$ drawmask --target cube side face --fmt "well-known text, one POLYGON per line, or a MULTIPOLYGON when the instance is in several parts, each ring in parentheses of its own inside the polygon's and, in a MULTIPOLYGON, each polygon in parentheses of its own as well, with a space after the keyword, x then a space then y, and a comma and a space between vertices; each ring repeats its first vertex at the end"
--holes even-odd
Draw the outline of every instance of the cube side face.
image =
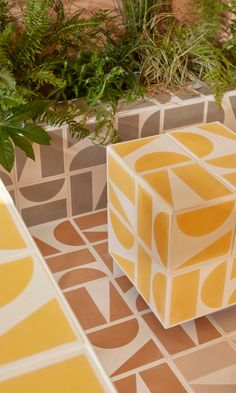
POLYGON ((109 252, 117 263, 132 282, 163 324, 165 327, 166 305, 168 301, 169 281, 165 266, 167 265, 169 244, 170 224, 171 216, 170 211, 155 200, 142 183, 139 178, 129 172, 116 156, 112 152, 108 153, 108 232, 109 252), (155 226, 163 228, 155 237, 155 226))
POLYGON ((171 327, 179 324, 202 316, 207 315, 227 307, 236 304, 236 291, 235 287, 236 269, 236 258, 229 257, 216 261, 212 262, 171 277, 170 292, 170 301, 166 318, 166 326, 171 327))

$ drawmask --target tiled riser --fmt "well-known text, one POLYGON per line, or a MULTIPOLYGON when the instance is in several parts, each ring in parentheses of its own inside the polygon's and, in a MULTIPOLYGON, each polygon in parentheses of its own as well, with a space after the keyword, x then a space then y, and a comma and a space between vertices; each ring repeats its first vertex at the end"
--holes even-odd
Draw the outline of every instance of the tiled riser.
MULTIPOLYGON (((104 147, 94 145, 91 141, 87 139, 80 141, 71 138, 66 127, 60 129, 51 130, 52 142, 50 147, 36 146, 36 158, 35 162, 25 158, 21 152, 17 150, 16 165, 10 175, 0 169, 0 176, 10 192, 26 224, 31 226, 100 209, 106 207, 107 202, 106 189, 106 153, 104 147)), ((236 92, 230 92, 225 95, 221 110, 213 100, 212 96, 199 95, 190 98, 182 94, 178 96, 160 96, 159 101, 152 99, 125 107, 120 109, 116 121, 120 136, 124 140, 144 137, 171 129, 198 123, 202 123, 218 120, 236 131, 236 92)))
POLYGON ((16 210, 14 205, 0 180, 0 319, 0 393, 19 393, 28 392, 41 393, 45 391, 61 393, 85 392, 90 391, 96 393, 115 392, 112 385, 105 375, 81 329, 64 299, 52 279, 44 261, 16 210))

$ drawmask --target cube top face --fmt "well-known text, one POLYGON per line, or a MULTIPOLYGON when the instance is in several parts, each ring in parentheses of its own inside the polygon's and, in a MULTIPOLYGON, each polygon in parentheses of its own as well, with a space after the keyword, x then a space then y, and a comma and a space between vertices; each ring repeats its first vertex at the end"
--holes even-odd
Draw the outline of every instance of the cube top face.
POLYGON ((132 176, 156 199, 161 201, 171 213, 177 214, 183 211, 199 207, 208 206, 215 203, 235 199, 236 187, 236 135, 218 123, 211 123, 204 126, 194 127, 157 136, 122 143, 108 148, 116 155, 123 166, 132 172, 132 176), (223 164, 228 167, 223 169, 223 164))
POLYGON ((112 210, 112 219, 116 221, 116 213, 124 222, 124 226, 127 230, 123 240, 126 244, 130 238, 130 245, 138 241, 167 272, 185 270, 223 257, 227 258, 233 252, 233 241, 236 219, 236 186, 225 178, 234 175, 234 154, 236 157, 236 135, 218 123, 209 124, 187 128, 162 135, 127 142, 108 147, 108 200, 112 210), (223 158, 223 164, 229 167, 224 169, 216 165, 217 170, 213 171, 213 163, 222 164, 219 158, 231 155, 229 162, 223 158), (130 229, 131 236, 127 236, 130 229))

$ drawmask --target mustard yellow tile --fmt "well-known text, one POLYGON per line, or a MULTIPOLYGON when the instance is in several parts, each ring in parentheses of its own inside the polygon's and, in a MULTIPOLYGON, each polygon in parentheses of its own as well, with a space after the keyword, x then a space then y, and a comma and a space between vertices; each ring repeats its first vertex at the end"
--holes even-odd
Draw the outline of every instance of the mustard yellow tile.
POLYGON ((226 196, 233 193, 220 181, 204 168, 200 165, 196 163, 192 163, 187 165, 186 165, 175 168, 172 169, 175 174, 182 180, 197 194, 205 201, 226 196))
POLYGON ((149 153, 142 156, 138 159, 137 160, 135 164, 135 170, 140 173, 141 172, 147 171, 159 168, 167 167, 171 165, 182 163, 188 161, 190 161, 190 158, 186 155, 180 153, 172 152, 156 152, 152 153, 149 153))
POLYGON ((214 146, 210 139, 200 134, 199 134, 191 132, 176 132, 178 131, 171 133, 173 138, 175 139, 181 143, 182 145, 188 149, 198 157, 203 157, 208 155, 214 150, 214 146))
POLYGON ((180 266, 179 268, 183 268, 189 266, 202 262, 222 256, 227 254, 231 251, 230 250, 232 235, 232 231, 230 231, 206 247, 187 261, 180 266))
POLYGON ((229 154, 231 155, 227 155, 219 157, 209 160, 205 161, 209 164, 217 167, 224 168, 236 169, 236 154, 229 154))
POLYGON ((75 335, 70 326, 57 300, 53 299, 22 321, 20 322, 4 334, 0 336, 0 365, 26 357, 52 348, 75 340, 75 335))
POLYGON ((110 218, 111 224, 117 239, 124 248, 129 249, 133 247, 134 243, 134 237, 130 230, 128 230, 125 226, 120 220, 115 213, 111 210, 110 211, 110 218))
POLYGON ((167 213, 161 212, 156 215, 154 222, 154 229, 153 227, 154 234, 154 238, 157 250, 164 266, 167 267, 168 259, 169 234, 169 217, 167 213))
POLYGON ((160 137, 158 136, 152 136, 154 137, 143 138, 141 139, 128 142, 122 143, 112 146, 112 149, 116 151, 119 155, 119 156, 124 157, 132 153, 151 142, 158 139, 160 137))
POLYGON ((223 262, 211 271, 205 279, 203 284, 202 286, 201 295, 203 303, 209 307, 213 308, 217 308, 221 307, 224 291, 226 274, 227 266, 227 262, 223 262))
POLYGON ((160 194, 166 202, 173 206, 173 201, 171 188, 169 179, 168 172, 166 169, 165 171, 161 171, 143 175, 143 177, 148 184, 152 186, 152 188, 160 194))
POLYGON ((236 278, 236 258, 234 258, 233 261, 232 269, 231 274, 231 279, 236 278))
POLYGON ((156 273, 153 278, 152 286, 153 292, 154 302, 157 310, 159 314, 162 319, 162 321, 164 321, 166 309, 166 299, 167 285, 167 281, 166 276, 162 273, 156 273))
POLYGON ((223 176, 226 180, 230 182, 233 186, 236 186, 236 172, 234 172, 229 174, 223 175, 223 176))
POLYGON ((228 305, 231 305, 236 303, 236 289, 235 289, 230 296, 228 301, 228 305))
POLYGON ((110 185, 112 184, 108 184, 109 194, 109 200, 111 204, 116 210, 123 218, 128 224, 132 225, 130 222, 129 218, 127 216, 117 195, 114 190, 114 188, 110 185))
POLYGON ((138 186, 138 197, 137 218, 137 225, 138 235, 144 242, 150 249, 151 247, 152 233, 152 205, 153 203, 151 195, 146 191, 139 184, 138 186))
POLYGON ((198 126, 198 128, 212 133, 216 135, 220 136, 234 140, 236 140, 236 135, 232 132, 230 131, 221 124, 219 123, 208 123, 210 124, 206 124, 198 126))
POLYGON ((29 284, 31 280, 33 274, 34 266, 33 262, 32 257, 27 257, 18 260, 2 264, 0 264, 0 308, 6 305, 12 301, 22 293, 29 284))
POLYGON ((135 197, 135 184, 134 180, 122 166, 118 164, 118 163, 110 154, 108 157, 108 176, 109 178, 134 205, 135 197))
POLYGON ((152 259, 148 253, 139 245, 138 248, 138 271, 137 282, 139 291, 147 302, 150 302, 151 281, 152 261, 152 259))
POLYGON ((186 235, 195 237, 207 235, 214 231, 222 225, 223 225, 233 211, 235 202, 233 201, 228 201, 215 205, 203 208, 180 214, 176 216, 178 226, 181 231, 186 235))
POLYGON ((0 198, 0 250, 3 249, 7 250, 14 249, 21 249, 26 247, 26 245, 10 214, 7 208, 4 204, 4 203, 0 198))
POLYGON ((127 275, 130 279, 132 282, 134 279, 134 262, 119 255, 116 255, 118 254, 112 252, 111 254, 116 261, 127 275))
POLYGON ((198 294, 200 270, 194 270, 196 271, 189 272, 173 278, 172 287, 171 299, 170 312, 170 324, 176 324, 189 319, 193 319, 196 315, 197 309, 198 294))
POLYGON ((105 392, 94 371, 85 355, 81 355, 74 358, 42 368, 0 383, 0 389, 1 393, 46 393, 44 392, 53 393, 101 393, 105 392))

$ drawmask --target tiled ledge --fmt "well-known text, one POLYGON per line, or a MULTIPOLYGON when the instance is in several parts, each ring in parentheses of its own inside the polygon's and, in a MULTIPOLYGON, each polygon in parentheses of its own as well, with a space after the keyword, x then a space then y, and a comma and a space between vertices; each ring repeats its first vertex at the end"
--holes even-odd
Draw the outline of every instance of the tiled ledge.
MULTIPOLYGON (((51 146, 35 146, 36 158, 35 162, 25 158, 24 154, 17 149, 16 164, 10 175, 0 169, 0 176, 10 192, 19 211, 28 226, 40 224, 62 218, 70 217, 105 208, 107 203, 106 192, 106 153, 105 148, 94 144, 88 139, 78 141, 70 137, 66 126, 50 130, 52 138, 51 146)), ((172 94, 168 93, 138 101, 130 105, 121 104, 115 120, 117 129, 122 140, 129 140, 153 135, 184 126, 215 121, 219 121, 236 131, 236 91, 227 92, 223 99, 221 108, 217 106, 212 95, 202 89, 192 92, 182 90, 172 94)))

